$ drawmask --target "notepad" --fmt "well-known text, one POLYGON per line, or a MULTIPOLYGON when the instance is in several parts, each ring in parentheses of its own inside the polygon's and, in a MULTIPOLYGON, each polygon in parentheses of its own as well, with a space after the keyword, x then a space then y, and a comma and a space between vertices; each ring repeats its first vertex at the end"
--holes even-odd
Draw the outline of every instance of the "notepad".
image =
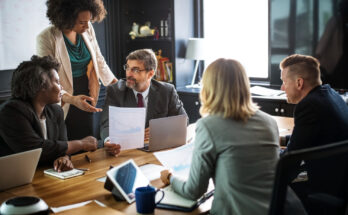
MULTIPOLYGON (((186 208, 190 208, 194 207, 197 203, 197 201, 190 200, 183 197, 175 192, 171 186, 168 186, 163 189, 163 190, 165 194, 163 199, 160 203, 160 204, 165 205, 169 205, 186 208)), ((162 196, 159 194, 155 197, 160 196, 158 197, 162 196)))
MULTIPOLYGON (((188 212, 192 211, 207 200, 214 195, 214 189, 213 189, 206 193, 200 198, 196 201, 184 198, 184 197, 176 193, 171 186, 169 186, 161 190, 165 191, 164 192, 164 197, 160 203, 156 204, 157 208, 173 210, 188 212)), ((156 194, 156 201, 158 201, 161 196, 159 193, 157 196, 156 194)))
POLYGON ((68 170, 70 171, 59 172, 55 171, 52 167, 51 169, 44 170, 44 173, 48 175, 49 175, 62 179, 66 179, 82 175, 84 174, 84 171, 76 169, 68 170))

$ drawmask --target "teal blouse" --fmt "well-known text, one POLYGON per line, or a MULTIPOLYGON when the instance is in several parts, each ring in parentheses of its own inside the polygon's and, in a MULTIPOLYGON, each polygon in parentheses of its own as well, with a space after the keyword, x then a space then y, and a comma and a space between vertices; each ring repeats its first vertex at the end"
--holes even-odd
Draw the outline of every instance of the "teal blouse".
POLYGON ((75 45, 63 34, 66 47, 67 48, 71 64, 72 70, 72 75, 75 79, 75 77, 80 77, 86 74, 87 70, 87 67, 91 59, 91 56, 87 47, 81 35, 77 33, 76 40, 76 45, 75 45))

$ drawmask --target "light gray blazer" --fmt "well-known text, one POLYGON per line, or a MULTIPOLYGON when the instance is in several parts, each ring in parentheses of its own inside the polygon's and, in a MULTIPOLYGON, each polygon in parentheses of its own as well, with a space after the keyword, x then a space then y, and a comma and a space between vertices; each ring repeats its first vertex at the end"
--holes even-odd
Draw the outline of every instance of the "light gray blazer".
POLYGON ((259 110, 245 123, 236 121, 232 119, 227 119, 217 116, 208 116, 199 120, 196 127, 196 136, 192 160, 189 177, 186 182, 174 176, 172 180, 173 189, 180 194, 190 199, 198 199, 201 195, 207 191, 209 179, 213 179, 215 186, 214 200, 211 210, 211 214, 228 214, 257 215, 267 214, 271 197, 276 164, 279 156, 279 139, 278 128, 275 120, 271 116, 259 110))
MULTIPOLYGON (((37 42, 36 47, 37 55, 41 56, 45 56, 49 55, 56 58, 61 65, 58 73, 63 94, 67 92, 73 96, 73 80, 72 73, 71 64, 68 52, 66 48, 62 31, 54 26, 50 26, 43 30, 37 37, 37 42)), ((101 80, 104 86, 109 85, 115 78, 114 74, 112 73, 100 51, 99 47, 92 24, 89 22, 89 27, 86 32, 82 33, 82 37, 88 49, 91 56, 95 73, 96 71, 97 80, 101 80)), ((68 112, 70 104, 66 103, 62 106, 64 113, 64 119, 68 112)), ((99 88, 99 84, 97 87, 99 88)))

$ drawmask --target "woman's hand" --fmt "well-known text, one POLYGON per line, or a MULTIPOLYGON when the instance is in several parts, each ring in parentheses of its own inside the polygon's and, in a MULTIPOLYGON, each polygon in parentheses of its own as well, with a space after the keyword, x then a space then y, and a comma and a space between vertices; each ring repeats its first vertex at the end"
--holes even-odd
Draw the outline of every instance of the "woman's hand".
POLYGON ((114 78, 109 85, 116 83, 118 80, 115 78, 114 78))
POLYGON ((101 112, 102 110, 101 108, 97 108, 87 102, 88 101, 89 101, 93 104, 96 104, 96 101, 91 97, 84 95, 79 95, 75 96, 72 96, 72 104, 78 108, 84 111, 89 112, 101 112))
POLYGON ((98 143, 96 138, 92 136, 88 136, 80 140, 82 145, 82 149, 85 151, 95 151, 97 149, 98 143))
POLYGON ((79 95, 73 96, 68 93, 64 93, 62 97, 62 104, 67 103, 71 104, 84 111, 89 112, 101 112, 102 110, 101 108, 97 108, 95 107, 97 102, 91 97, 84 95, 79 95))
POLYGON ((162 173, 161 174, 160 178, 165 185, 169 185, 170 183, 170 178, 172 174, 169 170, 164 170, 160 172, 162 173))
POLYGON ((53 166, 54 166, 54 170, 58 171, 56 172, 66 171, 70 170, 74 168, 72 163, 70 159, 69 160, 69 156, 65 155, 67 156, 60 157, 55 160, 53 166))
POLYGON ((114 156, 117 156, 120 152, 121 146, 118 144, 111 143, 109 139, 108 142, 107 140, 104 144, 104 147, 108 153, 114 156))

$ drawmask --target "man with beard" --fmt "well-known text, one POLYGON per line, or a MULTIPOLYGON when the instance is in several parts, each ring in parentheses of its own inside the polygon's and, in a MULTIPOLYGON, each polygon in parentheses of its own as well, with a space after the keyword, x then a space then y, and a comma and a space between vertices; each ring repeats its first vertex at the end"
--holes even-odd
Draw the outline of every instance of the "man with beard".
POLYGON ((120 151, 120 145, 114 143, 110 143, 109 137, 109 106, 124 107, 146 107, 145 136, 145 141, 147 141, 149 137, 149 120, 159 118, 184 114, 187 115, 173 85, 166 83, 157 81, 152 79, 155 73, 157 66, 157 60, 154 52, 150 49, 141 49, 132 52, 127 56, 126 61, 127 62, 124 66, 124 70, 126 71, 126 79, 119 80, 116 84, 108 86, 106 90, 106 98, 101 117, 100 125, 101 133, 101 137, 104 142, 104 146, 110 154, 117 155, 120 151))

